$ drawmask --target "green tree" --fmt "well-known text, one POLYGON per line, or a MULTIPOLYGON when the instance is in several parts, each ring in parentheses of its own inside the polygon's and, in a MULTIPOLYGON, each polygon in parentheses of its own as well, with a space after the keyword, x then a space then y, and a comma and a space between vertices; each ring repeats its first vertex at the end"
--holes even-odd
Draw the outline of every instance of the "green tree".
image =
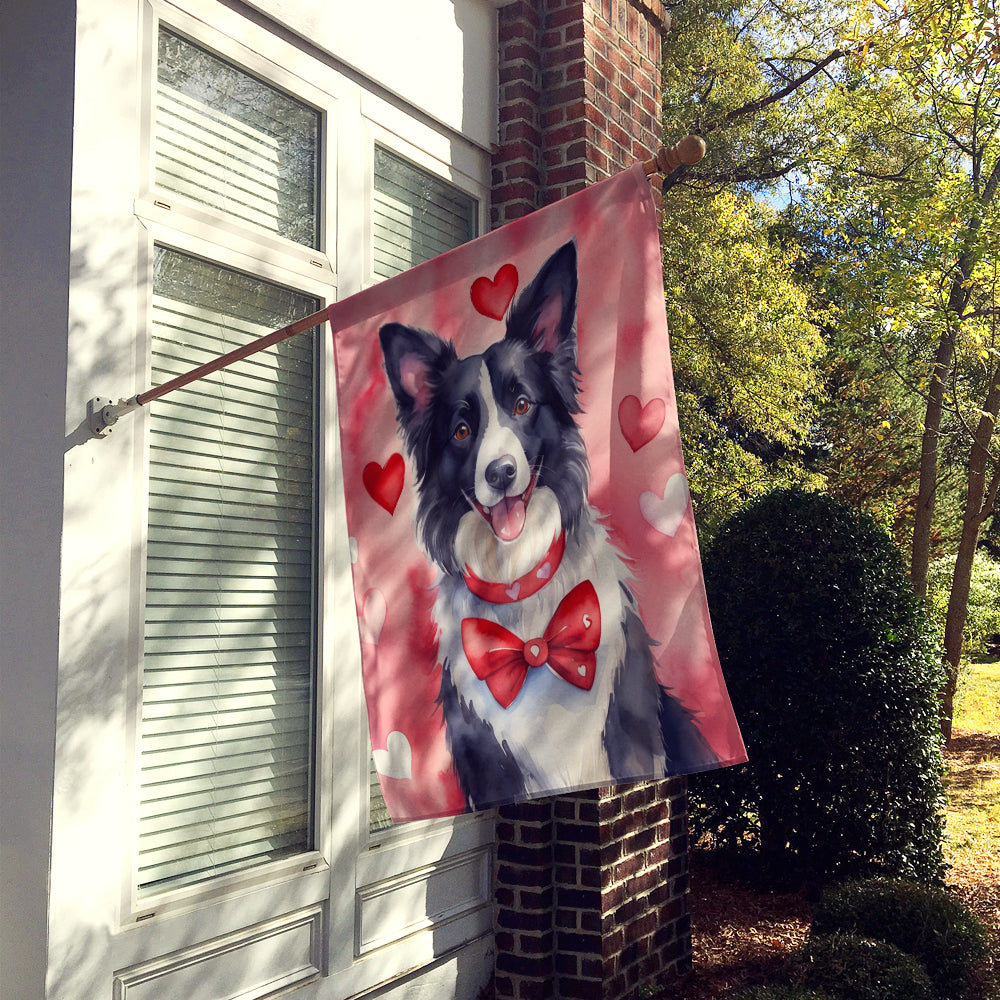
POLYGON ((681 424, 696 513, 702 533, 709 535, 737 506, 775 486, 818 481, 808 467, 809 437, 821 392, 825 349, 806 292, 807 282, 796 269, 797 246, 778 230, 776 211, 755 195, 788 176, 803 162, 802 131, 811 129, 817 79, 844 54, 828 50, 832 34, 823 3, 762 4, 714 0, 708 3, 683 2, 672 5, 673 26, 665 44, 663 118, 666 135, 679 137, 693 130, 711 139, 707 156, 696 167, 677 170, 669 179, 663 234, 667 303, 681 424), (786 29, 792 17, 795 37, 786 29))
MULTIPOLYGON (((814 428, 815 468, 825 481, 829 492, 870 513, 893 536, 902 551, 911 545, 919 469, 920 441, 925 402, 919 386, 926 368, 926 344, 921 336, 898 335, 879 321, 877 313, 885 293, 852 275, 841 281, 840 261, 864 256, 864 248, 836 229, 844 222, 827 216, 821 196, 802 197, 785 210, 781 221, 803 250, 798 265, 801 274, 814 276, 810 289, 814 313, 823 317, 822 330, 828 353, 826 378, 814 428)), ((948 515, 937 520, 941 530, 934 540, 936 547, 954 548, 957 532, 949 526, 958 522, 959 455, 954 448, 955 434, 946 439, 938 482, 938 508, 948 515)))
POLYGON ((819 205, 840 245, 825 267, 853 303, 866 305, 841 317, 873 342, 891 367, 911 375, 919 357, 919 377, 911 385, 924 402, 911 548, 910 577, 918 594, 926 592, 945 442, 965 452, 955 565, 944 634, 948 678, 943 693, 942 727, 948 735, 974 556, 984 524, 992 517, 1000 478, 993 432, 1000 403, 1000 344, 997 339, 997 277, 1000 228, 1000 25, 995 0, 921 0, 893 6, 880 0, 854 26, 864 54, 842 83, 825 95, 838 140, 822 143, 812 170, 809 198, 819 205))
MULTIPOLYGON (((982 547, 977 551, 973 566, 963 640, 963 655, 969 657, 986 653, 993 637, 1000 634, 1000 564, 982 547)), ((955 561, 954 557, 945 556, 931 561, 929 570, 927 599, 930 611, 942 634, 946 618, 955 561)))
POLYGON ((683 182, 687 186, 714 191, 739 187, 755 191, 771 190, 781 180, 790 180, 810 161, 814 145, 826 131, 822 120, 827 111, 819 97, 829 84, 832 73, 849 52, 840 41, 851 18, 850 5, 824 0, 682 0, 670 5, 673 27, 664 42, 663 121, 665 135, 678 138, 692 131, 708 139, 708 155, 695 167, 681 169, 668 179, 667 187, 683 182))
POLYGON ((702 531, 708 535, 741 504, 775 486, 810 481, 802 456, 815 415, 815 404, 822 377, 823 344, 792 266, 794 253, 771 236, 774 212, 749 197, 725 192, 712 196, 677 192, 664 222, 665 280, 677 398, 691 490, 702 531))
MULTIPOLYGON (((811 320, 823 329, 830 352, 825 398, 805 440, 802 423, 792 423, 797 444, 766 436, 763 449, 738 428, 694 437, 698 446, 724 457, 704 461, 705 481, 721 474, 737 484, 744 454, 773 457, 777 444, 783 466, 767 460, 761 467, 770 475, 819 473, 840 494, 876 513, 901 536, 909 519, 910 576, 916 592, 925 595, 931 555, 956 552, 943 640, 949 676, 943 693, 943 730, 948 733, 974 557, 982 534, 990 531, 1000 478, 995 426, 1000 404, 1000 350, 997 297, 1000 241, 1000 0, 762 0, 754 5, 733 0, 683 1, 670 7, 676 22, 665 49, 664 126, 668 138, 696 130, 709 140, 708 154, 698 166, 678 170, 668 180, 670 211, 679 193, 704 200, 689 243, 715 243, 711 202, 723 192, 791 202, 783 223, 804 232, 801 245, 814 260, 807 274, 779 230, 767 222, 767 239, 799 273, 798 288, 810 293, 811 320)), ((697 379, 688 379, 691 428, 712 427, 716 402, 697 379)), ((711 349, 694 329, 686 346, 699 362, 711 349)), ((717 355, 717 374, 731 363, 724 350, 717 355)), ((721 287, 711 315, 718 316, 726 295, 721 287)))

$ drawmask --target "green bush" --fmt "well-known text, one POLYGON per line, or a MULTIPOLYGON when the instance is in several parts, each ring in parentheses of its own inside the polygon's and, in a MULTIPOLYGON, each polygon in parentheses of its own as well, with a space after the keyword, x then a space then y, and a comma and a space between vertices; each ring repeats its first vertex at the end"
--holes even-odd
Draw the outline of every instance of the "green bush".
POLYGON ((810 988, 818 987, 836 996, 837 1000, 933 1000, 934 994, 929 977, 918 960, 890 944, 848 934, 837 934, 811 938, 798 958, 793 974, 799 985, 810 988))
MULTIPOLYGON (((1000 633, 1000 564, 981 548, 975 554, 965 625, 963 631, 963 657, 973 657, 987 652, 990 638, 1000 633)), ((931 616, 942 637, 943 633, 955 561, 954 557, 943 557, 932 561, 928 574, 927 598, 931 616)))
POLYGON ((986 935, 981 923, 963 904, 942 888, 923 886, 901 879, 874 879, 827 888, 815 909, 812 931, 814 935, 848 932, 890 943, 916 958, 922 963, 938 993, 944 997, 960 997, 973 967, 987 955, 986 935))
POLYGON ((748 764, 691 779, 693 833, 712 835, 720 846, 751 849, 756 866, 810 877, 885 874, 932 880, 943 874, 943 789, 937 694, 943 678, 939 655, 922 603, 915 596, 892 540, 868 517, 832 497, 781 489, 737 513, 718 533, 705 557, 705 575, 715 634, 730 694, 750 757, 748 764))

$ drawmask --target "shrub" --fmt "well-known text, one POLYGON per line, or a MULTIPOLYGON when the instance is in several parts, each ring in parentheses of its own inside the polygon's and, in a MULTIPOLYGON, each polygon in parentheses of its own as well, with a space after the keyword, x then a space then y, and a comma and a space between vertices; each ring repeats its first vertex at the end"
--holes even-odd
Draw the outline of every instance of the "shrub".
POLYGON ((942 888, 922 886, 903 879, 873 879, 829 888, 823 894, 815 909, 812 931, 814 935, 848 932, 890 943, 921 961, 938 993, 945 997, 960 997, 973 967, 987 955, 986 935, 981 923, 963 904, 942 888))
POLYGON ((799 956, 793 975, 800 985, 810 988, 819 987, 836 996, 837 1000, 933 1000, 933 991, 929 977, 918 960, 890 944, 848 934, 836 934, 811 938, 799 956))
POLYGON ((893 542, 869 517, 830 497, 781 489, 741 511, 722 527, 705 556, 705 576, 715 633, 728 687, 750 757, 749 764, 691 779, 693 832, 712 834, 722 846, 752 848, 771 870, 821 878, 833 875, 893 874, 931 881, 943 873, 943 789, 937 694, 944 674, 922 603, 915 597, 893 542))
MULTIPOLYGON (((965 625, 963 631, 963 659, 987 653, 992 637, 1000 633, 1000 564, 981 548, 975 553, 965 625)), ((929 567, 927 597, 931 616, 942 637, 955 561, 954 557, 943 557, 933 561, 929 567)))

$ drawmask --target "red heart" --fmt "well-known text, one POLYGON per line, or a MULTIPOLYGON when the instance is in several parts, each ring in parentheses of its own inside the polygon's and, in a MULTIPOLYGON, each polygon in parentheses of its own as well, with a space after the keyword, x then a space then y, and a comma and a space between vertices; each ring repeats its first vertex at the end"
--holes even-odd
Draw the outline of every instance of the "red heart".
POLYGON ((632 451, 636 452, 655 437, 661 428, 665 419, 666 407, 664 400, 660 398, 654 398, 643 407, 638 397, 629 394, 622 399, 618 409, 618 418, 622 432, 632 451))
POLYGON ((500 267, 492 281, 487 277, 478 277, 471 286, 471 297, 474 308, 480 313, 491 318, 499 320, 503 318, 517 288, 518 282, 518 272, 513 264, 507 263, 500 267))
POLYGON ((367 464, 363 471, 363 482, 366 490, 375 501, 392 515, 402 492, 405 468, 402 454, 394 453, 388 459, 384 468, 374 461, 367 464))

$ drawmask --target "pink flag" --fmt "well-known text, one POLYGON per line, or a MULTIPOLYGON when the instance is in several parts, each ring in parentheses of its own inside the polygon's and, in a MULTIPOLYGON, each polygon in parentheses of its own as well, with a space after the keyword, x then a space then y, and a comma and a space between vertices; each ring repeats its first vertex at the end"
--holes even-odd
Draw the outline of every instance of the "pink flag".
POLYGON ((723 681, 713 639, 680 444, 668 346, 656 215, 647 179, 638 166, 329 308, 335 348, 342 462, 371 742, 385 800, 395 821, 451 814, 588 787, 699 771, 745 761, 746 754, 723 681))

